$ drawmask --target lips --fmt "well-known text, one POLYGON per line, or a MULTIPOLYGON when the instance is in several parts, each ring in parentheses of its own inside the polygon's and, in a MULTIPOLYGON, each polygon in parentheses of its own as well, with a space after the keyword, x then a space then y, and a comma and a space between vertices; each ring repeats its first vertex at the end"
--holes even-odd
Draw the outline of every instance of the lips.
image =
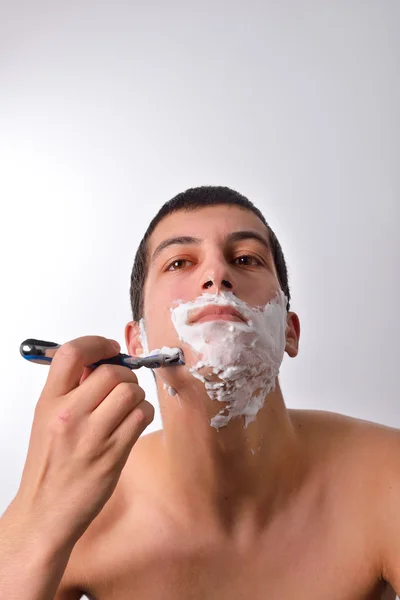
POLYGON ((202 309, 195 311, 189 316, 188 323, 189 324, 212 320, 224 320, 239 321, 247 323, 245 319, 238 310, 231 306, 225 306, 211 305, 202 309))

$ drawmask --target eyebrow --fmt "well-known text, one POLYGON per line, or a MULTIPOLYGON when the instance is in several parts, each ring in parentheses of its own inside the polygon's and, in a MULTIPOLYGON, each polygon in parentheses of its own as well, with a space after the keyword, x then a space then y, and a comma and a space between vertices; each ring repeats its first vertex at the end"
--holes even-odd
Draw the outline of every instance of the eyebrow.
MULTIPOLYGON (((199 238, 191 236, 179 236, 168 238, 159 244, 155 250, 152 256, 151 262, 154 263, 158 255, 165 249, 173 245, 201 245, 204 241, 199 238)), ((244 231, 239 231, 231 233, 227 236, 226 241, 232 243, 249 239, 255 240, 261 243, 268 252, 268 253, 272 255, 272 249, 268 240, 263 236, 257 232, 250 230, 246 230, 244 231)))
POLYGON ((268 240, 262 235, 257 232, 250 230, 244 231, 239 231, 231 233, 227 238, 229 242, 235 242, 250 239, 256 240, 262 244, 268 252, 272 255, 272 249, 270 244, 268 240))
POLYGON ((152 257, 152 262, 153 264, 157 257, 163 250, 172 245, 199 245, 202 243, 202 239, 190 236, 180 236, 168 238, 159 244, 155 250, 152 257))

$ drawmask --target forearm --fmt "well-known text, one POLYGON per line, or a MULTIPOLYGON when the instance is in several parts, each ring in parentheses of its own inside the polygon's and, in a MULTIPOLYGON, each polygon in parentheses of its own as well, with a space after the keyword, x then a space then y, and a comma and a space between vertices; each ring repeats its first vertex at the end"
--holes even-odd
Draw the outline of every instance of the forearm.
POLYGON ((14 511, 11 505, 0 519, 0 597, 9 600, 53 600, 67 565, 73 546, 69 540, 63 544, 51 542, 50 538, 42 528, 14 511))

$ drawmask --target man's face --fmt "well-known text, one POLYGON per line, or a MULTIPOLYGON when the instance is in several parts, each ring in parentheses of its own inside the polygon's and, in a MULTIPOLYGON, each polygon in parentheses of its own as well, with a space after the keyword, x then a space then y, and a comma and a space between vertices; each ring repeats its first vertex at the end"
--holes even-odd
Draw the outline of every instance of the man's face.
POLYGON ((181 211, 166 217, 157 226, 150 238, 148 246, 148 271, 144 291, 144 318, 149 349, 151 350, 165 346, 182 348, 188 360, 188 350, 182 344, 172 322, 170 309, 175 307, 178 300, 185 302, 193 300, 204 293, 217 293, 228 290, 251 306, 266 305, 280 287, 271 252, 267 247, 269 241, 267 229, 253 212, 233 206, 221 205, 187 212, 181 211))

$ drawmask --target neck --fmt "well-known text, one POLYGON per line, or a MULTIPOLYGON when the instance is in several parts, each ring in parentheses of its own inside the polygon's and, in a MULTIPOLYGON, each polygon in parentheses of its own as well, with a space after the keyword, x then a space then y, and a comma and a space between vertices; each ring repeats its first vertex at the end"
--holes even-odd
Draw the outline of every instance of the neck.
POLYGON ((257 528, 285 503, 298 485, 300 469, 300 446, 298 436, 284 402, 278 379, 274 391, 267 395, 264 405, 257 414, 256 419, 244 428, 244 417, 236 417, 218 431, 210 425, 210 420, 220 409, 216 401, 211 401, 206 393, 202 384, 196 380, 185 386, 183 392, 171 397, 163 388, 162 382, 157 378, 163 428, 162 435, 162 460, 166 486, 173 498, 175 511, 179 505, 179 514, 185 514, 188 519, 216 524, 226 531, 230 531, 240 522, 247 521, 257 528))

